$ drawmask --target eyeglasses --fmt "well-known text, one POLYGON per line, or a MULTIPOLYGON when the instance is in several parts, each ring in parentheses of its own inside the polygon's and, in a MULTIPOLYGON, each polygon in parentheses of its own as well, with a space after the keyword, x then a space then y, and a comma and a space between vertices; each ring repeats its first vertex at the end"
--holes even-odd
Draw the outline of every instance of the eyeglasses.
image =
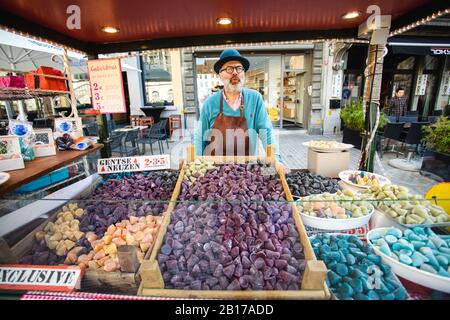
POLYGON ((223 71, 225 71, 229 74, 232 74, 235 69, 237 73, 241 73, 244 69, 243 66, 239 66, 233 67, 234 66, 229 66, 223 69, 221 69, 219 73, 223 71))

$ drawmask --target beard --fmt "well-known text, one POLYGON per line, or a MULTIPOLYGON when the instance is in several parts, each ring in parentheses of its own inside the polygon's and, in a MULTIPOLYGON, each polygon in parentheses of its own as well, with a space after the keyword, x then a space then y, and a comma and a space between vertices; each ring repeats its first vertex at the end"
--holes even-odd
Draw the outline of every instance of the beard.
POLYGON ((224 90, 227 92, 236 93, 241 92, 244 85, 245 79, 245 78, 243 75, 242 77, 229 79, 221 79, 224 85, 224 90), (239 79, 239 82, 235 84, 232 84, 231 81, 233 79, 239 79))

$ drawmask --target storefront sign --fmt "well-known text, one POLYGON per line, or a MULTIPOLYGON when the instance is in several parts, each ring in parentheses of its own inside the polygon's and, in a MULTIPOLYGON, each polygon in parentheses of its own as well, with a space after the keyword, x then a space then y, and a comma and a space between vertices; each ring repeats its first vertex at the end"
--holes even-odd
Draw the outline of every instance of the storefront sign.
POLYGON ((146 156, 128 157, 118 158, 98 159, 98 174, 105 174, 125 172, 129 172, 146 171, 157 170, 170 169, 170 155, 158 155, 156 156, 146 156))
POLYGON ((36 290, 59 291, 65 291, 69 292, 80 288, 81 280, 83 272, 79 267, 73 266, 53 266, 31 265, 0 265, 0 290, 36 290))
POLYGON ((432 48, 430 49, 433 55, 450 55, 450 48, 432 48))
POLYGON ((93 103, 93 108, 100 111, 100 113, 126 113, 126 108, 121 69, 120 59, 115 58, 112 59, 88 60, 88 72, 93 103))
POLYGON ((415 93, 416 97, 418 95, 425 95, 425 93, 427 85, 428 74, 423 74, 418 76, 416 88, 415 93))

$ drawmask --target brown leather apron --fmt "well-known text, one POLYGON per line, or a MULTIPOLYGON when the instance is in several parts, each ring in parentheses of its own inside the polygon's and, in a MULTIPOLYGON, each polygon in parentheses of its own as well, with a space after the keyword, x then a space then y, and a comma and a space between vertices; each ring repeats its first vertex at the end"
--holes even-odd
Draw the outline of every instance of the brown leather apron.
POLYGON ((242 94, 240 110, 240 117, 225 116, 223 113, 223 91, 220 97, 220 111, 214 122, 212 129, 218 130, 222 134, 223 140, 223 144, 221 139, 215 139, 214 132, 211 136, 211 140, 207 147, 205 150, 211 150, 210 155, 247 156, 249 155, 249 138, 247 130, 246 121, 244 114, 244 98, 242 94), (234 130, 241 129, 233 135, 227 137, 227 129, 232 129, 234 130), (234 144, 234 151, 233 154, 227 154, 227 146, 229 146, 228 150, 233 150, 231 145, 234 144), (245 146, 242 149, 242 139, 244 139, 245 146), (220 153, 221 148, 223 153, 221 155, 220 153), (222 144, 222 147, 219 145, 222 144))

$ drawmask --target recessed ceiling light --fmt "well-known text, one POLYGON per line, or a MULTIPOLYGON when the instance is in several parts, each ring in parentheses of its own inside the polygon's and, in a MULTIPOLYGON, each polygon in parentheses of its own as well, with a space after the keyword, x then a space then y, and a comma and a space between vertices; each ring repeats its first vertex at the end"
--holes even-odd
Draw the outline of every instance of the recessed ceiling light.
POLYGON ((344 19, 352 19, 356 18, 360 16, 360 12, 358 11, 350 11, 352 12, 348 12, 341 17, 344 19))
POLYGON ((119 28, 106 26, 104 27, 102 27, 101 30, 106 33, 112 33, 110 34, 117 33, 120 31, 119 28))
POLYGON ((227 25, 232 24, 233 20, 230 18, 218 18, 216 21, 217 24, 223 25, 227 25))

